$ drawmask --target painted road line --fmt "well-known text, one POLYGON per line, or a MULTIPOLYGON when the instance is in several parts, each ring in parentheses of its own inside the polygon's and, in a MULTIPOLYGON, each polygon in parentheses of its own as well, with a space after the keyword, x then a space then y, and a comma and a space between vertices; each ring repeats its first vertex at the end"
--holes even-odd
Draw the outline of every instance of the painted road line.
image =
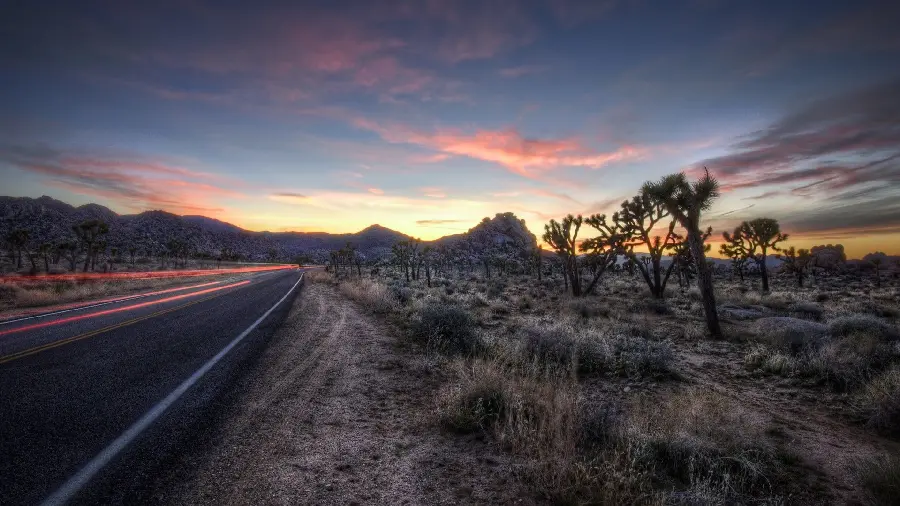
POLYGON ((21 327, 0 331, 0 336, 63 324, 115 313, 137 309, 153 305, 164 303, 213 292, 219 291, 238 286, 249 284, 249 280, 239 282, 180 295, 168 297, 162 299, 135 304, 118 308, 110 309, 88 314, 68 317, 58 320, 32 324, 21 327))
POLYGON ((77 494, 90 480, 150 426, 173 404, 248 335, 276 309, 293 292, 303 279, 303 273, 297 282, 289 289, 285 295, 253 323, 162 400, 153 407, 68 480, 56 491, 44 500, 42 504, 46 506, 51 506, 64 504, 77 494))
POLYGON ((190 302, 186 304, 157 312, 96 330, 31 348, 5 356, 0 357, 0 364, 2 364, 39 353, 50 349, 81 340, 124 327, 138 322, 169 313, 203 302, 210 300, 225 294, 226 293, 218 293, 213 296, 190 302))
POLYGON ((51 316, 98 307, 110 304, 143 298, 151 296, 203 287, 221 283, 224 281, 215 281, 206 283, 157 291, 111 299, 104 300, 97 303, 56 311, 8 320, 0 322, 0 325, 4 325, 32 319, 36 319, 51 316))

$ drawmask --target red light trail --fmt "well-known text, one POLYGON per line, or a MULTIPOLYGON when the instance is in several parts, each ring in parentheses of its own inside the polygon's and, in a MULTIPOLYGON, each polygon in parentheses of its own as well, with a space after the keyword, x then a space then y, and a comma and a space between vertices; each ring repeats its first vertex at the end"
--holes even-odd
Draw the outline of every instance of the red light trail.
POLYGON ((4 314, 4 321, 0 321, 0 325, 4 325, 17 321, 45 316, 82 309, 86 309, 117 302, 141 298, 197 288, 209 286, 222 283, 222 281, 214 281, 204 283, 155 291, 88 301, 82 301, 64 304, 31 308, 17 313, 4 314))
POLYGON ((92 313, 68 317, 62 319, 32 324, 17 328, 0 331, 0 336, 62 324, 116 313, 126 311, 137 309, 153 305, 169 302, 195 296, 214 292, 248 284, 249 280, 239 282, 198 291, 164 298, 158 300, 150 301, 92 313))
POLYGON ((120 280, 135 280, 169 278, 190 277, 261 272, 298 268, 296 265, 268 265, 264 266, 257 266, 221 269, 133 272, 90 273, 55 274, 28 276, 8 276, 0 278, 0 282, 20 283, 39 282, 73 281, 120 280))

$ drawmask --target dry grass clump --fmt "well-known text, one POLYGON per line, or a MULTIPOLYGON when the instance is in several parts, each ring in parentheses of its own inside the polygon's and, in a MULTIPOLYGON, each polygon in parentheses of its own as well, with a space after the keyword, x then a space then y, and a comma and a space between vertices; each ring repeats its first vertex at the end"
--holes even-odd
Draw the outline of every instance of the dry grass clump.
POLYGON ((830 330, 833 336, 838 337, 847 337, 853 334, 865 334, 882 341, 895 341, 900 340, 900 331, 893 325, 870 315, 851 314, 839 317, 831 321, 829 325, 830 330))
POLYGON ((885 455, 862 462, 856 474, 857 480, 867 497, 869 504, 886 506, 897 504, 898 497, 900 497, 900 456, 894 455, 885 455))
POLYGON ((641 470, 632 468, 630 455, 609 453, 611 458, 602 459, 584 452, 584 431, 577 385, 563 375, 547 375, 521 372, 494 361, 477 360, 473 362, 458 361, 456 365, 457 382, 445 390, 438 400, 438 418, 447 429, 462 432, 482 431, 491 436, 501 445, 524 460, 528 481, 538 494, 558 504, 662 504, 660 494, 652 489, 651 482, 641 470))
POLYGON ((775 449, 766 442, 767 420, 743 408, 723 395, 711 391, 692 390, 672 396, 663 405, 647 402, 633 413, 622 436, 639 462, 639 466, 651 469, 663 488, 669 490, 667 502, 686 504, 739 504, 764 499, 772 500, 782 471, 775 449))
POLYGON ((482 348, 482 342, 475 330, 475 322, 471 315, 463 308, 453 305, 425 304, 411 322, 410 331, 412 336, 423 342, 428 349, 449 354, 474 354, 482 348))
POLYGON ((894 366, 870 382, 862 393, 863 408, 867 415, 869 425, 877 430, 891 434, 900 434, 900 366, 894 366))
POLYGON ((368 279, 356 279, 354 280, 341 282, 339 286, 340 291, 349 298, 360 303, 374 313, 379 314, 387 314, 396 310, 399 304, 394 295, 384 284, 368 279))
POLYGON ((305 281, 316 283, 329 283, 334 281, 334 276, 330 273, 323 270, 318 269, 316 270, 309 270, 304 273, 304 277, 305 281))
POLYGON ((848 317, 832 323, 831 330, 833 337, 803 341, 788 338, 797 337, 787 331, 783 344, 772 343, 768 346, 758 345, 751 348, 745 355, 745 365, 749 368, 772 374, 813 378, 827 383, 837 390, 849 390, 864 384, 900 357, 900 346, 885 337, 890 335, 878 321, 874 322, 867 317, 848 317))
POLYGON ((582 374, 609 374, 633 378, 665 376, 671 374, 674 354, 670 341, 652 341, 643 337, 616 332, 614 327, 604 332, 563 323, 549 325, 534 325, 523 328, 519 342, 519 361, 524 364, 537 364, 542 369, 573 371, 582 374))

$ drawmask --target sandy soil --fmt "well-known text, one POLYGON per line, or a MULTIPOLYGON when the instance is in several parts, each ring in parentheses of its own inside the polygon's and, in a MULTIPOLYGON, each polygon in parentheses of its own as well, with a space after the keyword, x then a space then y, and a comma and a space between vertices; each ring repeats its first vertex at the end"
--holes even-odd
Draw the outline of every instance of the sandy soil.
POLYGON ((346 299, 328 284, 307 283, 258 364, 249 374, 245 386, 215 437, 211 450, 182 464, 194 469, 191 479, 181 481, 165 492, 165 503, 185 504, 532 504, 532 495, 515 476, 516 470, 509 456, 482 441, 441 433, 433 420, 434 395, 440 382, 420 354, 404 348, 385 325, 346 299))

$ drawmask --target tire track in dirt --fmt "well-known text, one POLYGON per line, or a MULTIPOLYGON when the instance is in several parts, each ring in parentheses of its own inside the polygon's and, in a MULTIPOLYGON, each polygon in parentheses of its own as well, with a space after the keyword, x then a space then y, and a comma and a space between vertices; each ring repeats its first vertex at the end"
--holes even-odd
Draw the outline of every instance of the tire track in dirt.
POLYGON ((749 375, 743 367, 744 349, 733 343, 704 343, 705 350, 681 352, 681 359, 692 366, 683 368, 687 381, 716 391, 731 398, 741 405, 769 417, 777 430, 771 436, 786 449, 799 457, 810 486, 829 491, 836 501, 845 504, 860 504, 863 500, 854 482, 854 472, 860 459, 896 452, 900 452, 900 445, 875 435, 864 428, 839 419, 839 415, 834 403, 839 401, 847 402, 838 395, 809 389, 775 377, 749 375))

